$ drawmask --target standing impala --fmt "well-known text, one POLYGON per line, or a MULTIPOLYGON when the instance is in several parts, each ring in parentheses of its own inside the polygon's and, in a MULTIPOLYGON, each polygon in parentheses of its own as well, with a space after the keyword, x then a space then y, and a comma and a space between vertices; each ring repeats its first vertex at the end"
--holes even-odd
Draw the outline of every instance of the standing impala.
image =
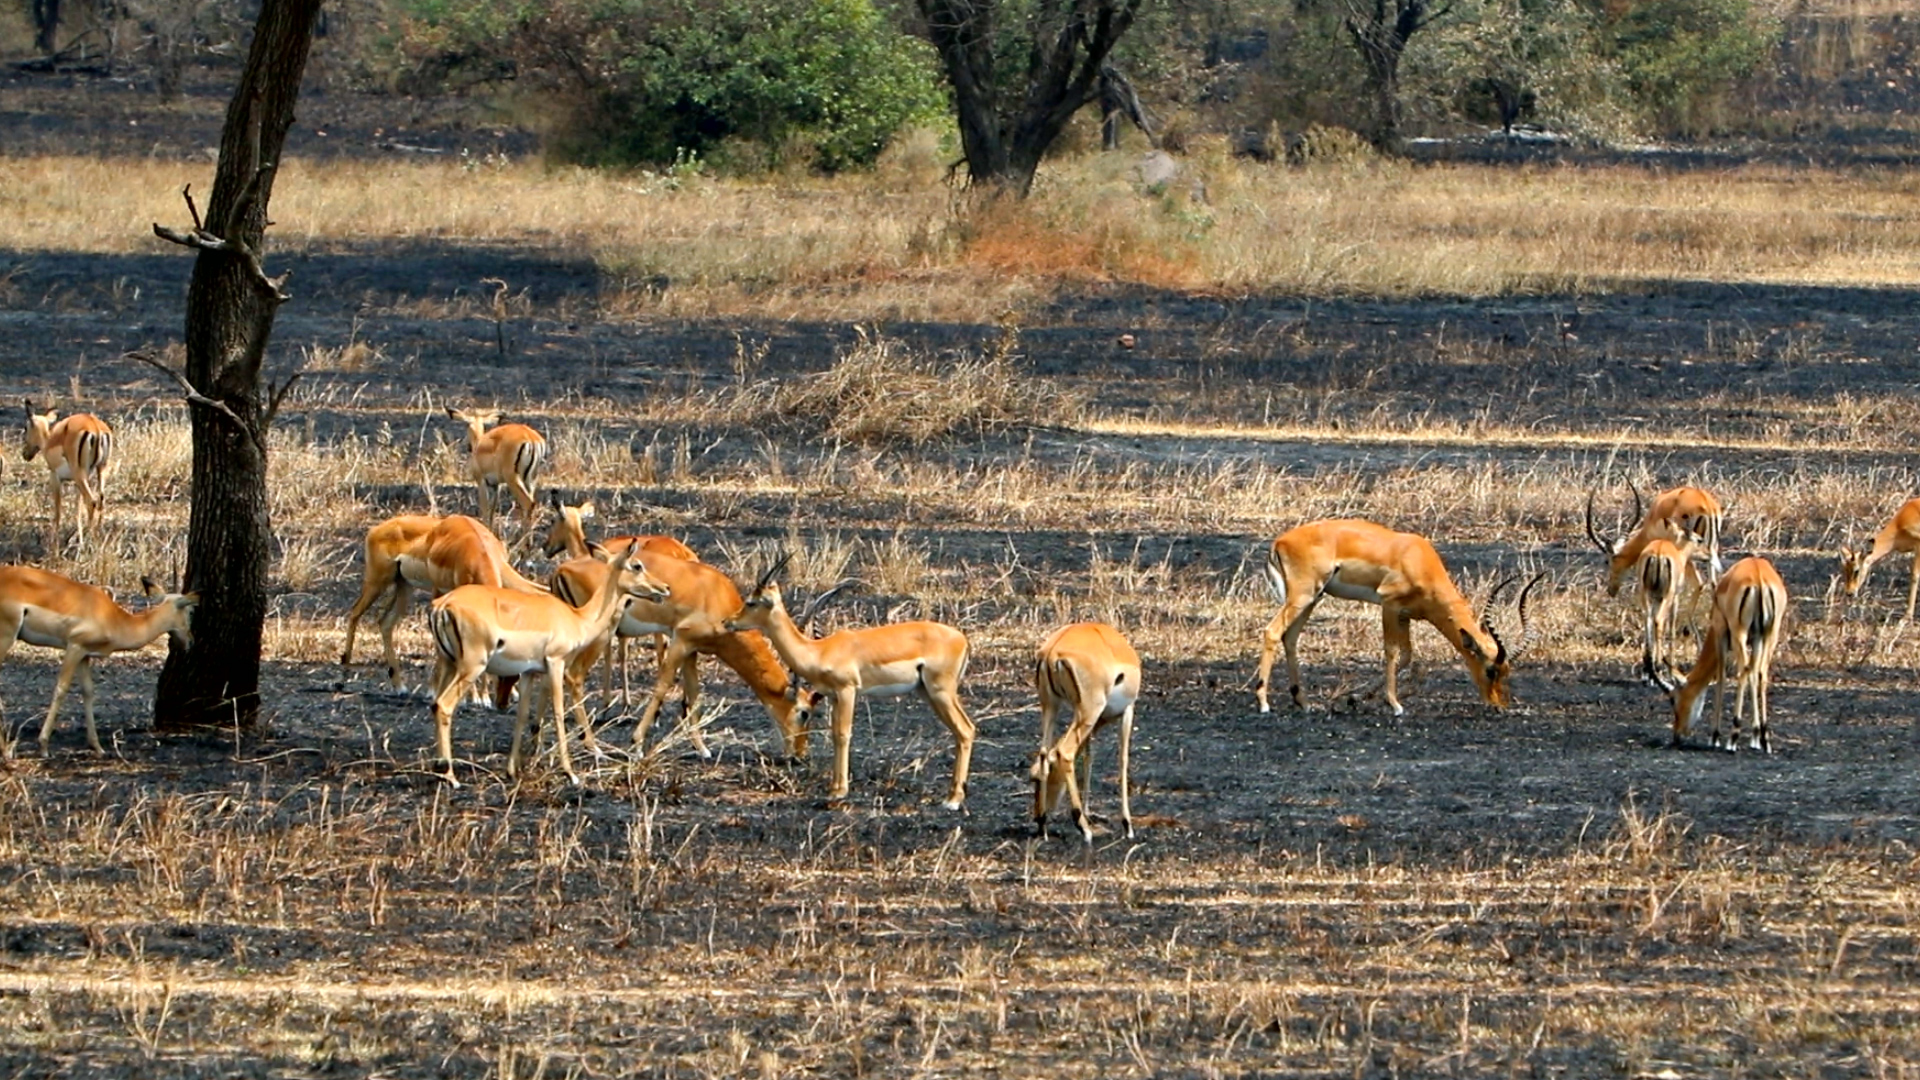
POLYGON ((1770 561, 1751 556, 1736 563, 1723 574, 1713 593, 1708 627, 1694 668, 1673 698, 1673 744, 1678 747, 1703 712, 1706 686, 1717 683, 1714 722, 1709 745, 1735 750, 1745 706, 1751 700, 1753 711, 1750 748, 1772 753, 1767 698, 1772 658, 1782 638, 1788 597, 1784 582, 1770 561), (1728 679, 1736 683, 1736 709, 1730 735, 1722 741, 1721 722, 1728 679))
MULTIPOLYGON (((477 584, 460 586, 433 602, 428 623, 436 645, 434 710, 439 758, 447 766, 446 779, 455 784, 450 733, 454 707, 483 671, 505 678, 544 672, 546 692, 553 712, 560 764, 575 785, 580 781, 572 767, 565 727, 567 666, 576 655, 610 634, 630 597, 663 598, 669 591, 638 564, 629 565, 634 549, 629 545, 614 556, 607 578, 582 610, 555 597, 477 584)), ((518 776, 529 722, 532 693, 522 692, 509 763, 509 774, 518 776)), ((592 737, 583 711, 576 700, 583 737, 592 746, 592 737)))
POLYGON ((370 607, 384 595, 387 599, 379 624, 388 678, 395 687, 400 685, 400 668, 393 640, 395 627, 409 610, 413 589, 422 589, 435 598, 465 584, 482 584, 535 594, 546 593, 546 587, 523 577, 510 564, 504 544, 479 521, 459 514, 441 518, 422 515, 400 515, 371 527, 365 539, 365 563, 362 592, 350 611, 342 660, 343 678, 351 660, 358 624, 370 607))
POLYGON ((1070 799, 1072 818, 1088 844, 1094 838, 1084 799, 1091 786, 1091 738, 1101 727, 1118 720, 1121 821, 1127 838, 1134 835, 1130 806, 1129 754, 1135 704, 1141 689, 1141 661, 1132 646, 1115 628, 1103 623, 1087 622, 1056 629, 1040 646, 1034 676, 1042 720, 1041 750, 1029 771, 1033 786, 1033 815, 1039 835, 1046 836, 1046 820, 1064 787, 1070 799), (1053 740, 1054 721, 1063 708, 1071 711, 1071 720, 1057 742, 1053 740), (1076 761, 1084 763, 1084 780, 1075 778, 1076 761))
MULTIPOLYGON (((833 702, 832 733, 835 755, 831 799, 845 799, 850 785, 850 746, 855 702, 862 692, 879 697, 918 692, 953 736, 955 748, 954 774, 945 807, 956 811, 963 805, 976 728, 959 699, 959 684, 965 673, 970 648, 964 634, 954 627, 931 621, 907 622, 872 628, 843 630, 819 639, 807 637, 788 613, 774 578, 788 561, 784 556, 765 573, 737 612, 726 623, 727 630, 762 630, 789 669, 833 702)), ((803 615, 818 607, 823 595, 803 615)))
MULTIPOLYGON (((698 556, 682 542, 672 537, 659 535, 617 536, 598 542, 588 541, 584 523, 594 517, 594 505, 591 501, 571 506, 564 503, 557 491, 549 493, 555 515, 542 551, 550 559, 566 551, 573 560, 591 556, 605 561, 611 551, 629 541, 636 541, 642 554, 665 555, 685 562, 698 562, 698 556)), ((620 670, 622 706, 631 705, 627 644, 630 638, 649 633, 654 638, 656 663, 663 663, 667 646, 666 633, 638 630, 638 621, 631 618, 623 621, 617 636, 617 664, 620 670)), ((616 650, 608 650, 607 657, 610 690, 616 650)), ((596 583, 581 583, 573 595, 582 596, 592 591, 596 583)), ((557 570, 549 585, 559 587, 563 576, 557 570)))
POLYGON ((57 412, 36 413, 27 399, 23 454, 28 462, 40 455, 49 469, 52 512, 47 541, 49 552, 57 548, 62 514, 63 483, 73 483, 80 494, 81 511, 76 524, 76 543, 83 544, 88 527, 97 527, 104 501, 104 477, 112 458, 113 432, 107 423, 92 414, 78 413, 56 421, 57 412))
MULTIPOLYGON (((42 755, 48 753, 51 733, 63 698, 77 673, 83 689, 88 744, 97 753, 104 753, 95 727, 92 659, 144 647, 164 634, 173 634, 184 644, 191 644, 190 616, 198 600, 197 594, 163 594, 150 579, 142 579, 147 595, 160 598, 158 603, 136 614, 119 607, 104 590, 40 569, 23 566, 0 566, 0 662, 17 641, 64 650, 63 660, 39 738, 42 755)), ((0 748, 9 761, 14 753, 11 733, 0 734, 0 748)))
MULTIPOLYGON (((1304 707, 1296 649, 1298 635, 1314 609, 1326 595, 1381 605, 1385 661, 1382 689, 1394 716, 1404 714, 1397 693, 1397 666, 1410 649, 1410 623, 1415 620, 1429 622, 1457 650, 1487 703, 1503 709, 1511 702, 1511 656, 1489 622, 1477 616, 1452 581, 1431 542, 1416 534, 1396 532, 1364 520, 1336 519, 1300 525, 1275 539, 1268 554, 1268 583, 1283 607, 1265 630, 1255 693, 1262 713, 1269 712, 1268 687, 1276 647, 1284 644, 1292 700, 1296 707, 1304 707)), ((1520 593, 1518 610, 1525 644, 1527 597, 1542 575, 1536 575, 1520 593)))
MULTIPOLYGON (((1675 617, 1682 583, 1690 576, 1698 579, 1689 555, 1690 548, 1661 537, 1639 541, 1635 546, 1638 553, 1632 564, 1639 584, 1645 624, 1641 677, 1665 690, 1673 690, 1675 617)), ((1589 538, 1610 561, 1610 575, 1629 543, 1620 539, 1608 541, 1598 533, 1593 520, 1593 499, 1591 493, 1587 504, 1586 527, 1589 538)), ((1617 583, 1610 580, 1610 588, 1617 588, 1617 583)))
POLYGON ((518 423, 500 424, 500 411, 464 411, 449 407, 445 410, 450 418, 466 425, 470 475, 478 487, 480 519, 491 529, 499 500, 499 489, 504 486, 509 489, 523 516, 526 535, 531 536, 537 504, 534 493, 538 472, 545 460, 548 448, 545 438, 531 427, 518 423))
POLYGON ((1920 592, 1920 497, 1907 501, 1876 536, 1870 550, 1857 551, 1844 546, 1839 550, 1845 595, 1851 599, 1862 588, 1872 567, 1878 562, 1894 553, 1914 554, 1905 617, 1909 620, 1913 619, 1916 597, 1920 592))
MULTIPOLYGON (((1721 572, 1720 539, 1723 517, 1720 503, 1709 493, 1697 487, 1679 487, 1659 493, 1643 516, 1641 496, 1636 486, 1629 484, 1634 500, 1633 517, 1639 521, 1633 532, 1608 544, 1609 567, 1607 583, 1608 596, 1615 596, 1628 571, 1638 565, 1641 553, 1647 544, 1658 539, 1668 540, 1691 556, 1695 545, 1705 546, 1712 578, 1716 580, 1721 572)), ((1591 526, 1594 492, 1590 490, 1588 504, 1589 535, 1599 542, 1591 526)))

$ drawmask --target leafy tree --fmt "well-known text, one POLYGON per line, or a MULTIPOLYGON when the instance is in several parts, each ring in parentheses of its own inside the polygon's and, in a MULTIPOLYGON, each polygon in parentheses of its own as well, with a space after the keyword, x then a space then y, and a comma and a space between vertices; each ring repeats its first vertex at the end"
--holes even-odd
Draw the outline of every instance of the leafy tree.
POLYGON ((1695 135, 1713 126, 1732 87, 1766 60, 1779 36, 1779 25, 1751 0, 1640 0, 1603 5, 1602 51, 1619 65, 1640 112, 1660 131, 1695 135))
POLYGON ((925 34, 938 53, 948 81, 969 177, 975 184, 991 183, 1023 196, 1029 191, 1037 166, 1076 112, 1099 96, 1100 71, 1141 10, 1144 0, 916 0, 925 34))

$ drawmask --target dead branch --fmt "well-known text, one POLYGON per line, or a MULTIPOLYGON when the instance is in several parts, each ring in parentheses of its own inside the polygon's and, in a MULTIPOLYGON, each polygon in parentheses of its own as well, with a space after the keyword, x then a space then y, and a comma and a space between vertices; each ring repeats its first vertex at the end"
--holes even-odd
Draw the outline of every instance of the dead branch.
MULTIPOLYGON (((221 237, 205 228, 187 184, 182 193, 194 224, 193 230, 184 231, 153 223, 153 232, 160 238, 179 245, 204 251, 232 253, 243 259, 251 274, 253 282, 276 304, 289 300, 292 296, 283 287, 292 274, 288 271, 276 277, 268 275, 257 252, 243 241, 221 237)), ((257 185, 265 170, 264 166, 249 185, 249 193, 257 192, 257 185)))
POLYGON ((304 369, 290 372, 285 379, 276 386, 269 384, 270 393, 268 403, 263 416, 261 425, 263 429, 270 428, 275 419, 288 392, 296 381, 306 373, 304 369))
POLYGON ((202 394, 183 374, 144 350, 132 350, 122 354, 124 358, 138 360, 165 374, 181 388, 188 402, 211 408, 225 416, 247 434, 264 455, 266 448, 264 437, 250 425, 226 403, 202 394))

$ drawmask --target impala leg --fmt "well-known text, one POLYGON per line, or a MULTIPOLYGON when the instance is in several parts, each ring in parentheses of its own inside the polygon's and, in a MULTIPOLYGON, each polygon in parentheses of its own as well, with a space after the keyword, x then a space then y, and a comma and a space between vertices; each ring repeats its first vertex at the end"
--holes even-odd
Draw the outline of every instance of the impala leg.
POLYGON ((396 689, 401 686, 401 667, 394 641, 395 631, 399 623, 409 613, 413 589, 404 581, 397 578, 392 587, 392 600, 380 618, 379 627, 385 664, 390 685, 396 689))
POLYGON ((1768 754, 1773 754, 1770 731, 1768 700, 1771 654, 1763 652, 1758 660, 1755 689, 1756 701, 1755 724, 1752 749, 1768 754))
POLYGON ((508 776, 518 779, 522 774, 527 758, 531 756, 538 741, 537 729, 530 729, 533 716, 531 701, 534 695, 530 685, 519 697, 508 762, 508 776))
POLYGON ((1394 716, 1402 716, 1404 711, 1397 694, 1397 670, 1401 660, 1410 650, 1410 622, 1404 610, 1389 604, 1382 605, 1384 656, 1383 694, 1394 716))
MULTIPOLYGON (((20 622, 18 618, 0 616, 0 664, 3 664, 18 636, 20 622)), ((4 719, 4 706, 0 703, 0 760, 13 761, 16 747, 15 733, 4 719)), ((17 608, 13 614, 17 615, 17 608)))
MULTIPOLYGON (((630 639, 615 630, 615 649, 618 655, 618 664, 620 679, 620 701, 623 709, 630 709, 631 701, 631 671, 628 652, 630 639)), ((607 684, 610 694, 613 686, 612 668, 609 667, 607 684)))
POLYGON ((340 664, 344 669, 350 666, 359 623, 377 599, 388 592, 391 584, 371 566, 363 579, 362 591, 348 612, 345 643, 340 664))
POLYGON ((98 736, 95 721, 95 711, 94 707, 95 691, 91 656, 83 657, 79 670, 79 676, 82 687, 87 740, 92 750, 99 756, 106 756, 98 736))
POLYGON ((77 540, 83 545, 88 530, 97 531, 102 501, 102 493, 95 485, 96 478, 84 473, 75 480, 82 504, 77 532, 77 540))
POLYGON ((1072 819, 1086 843, 1093 843, 1092 819, 1088 807, 1092 775, 1091 741, 1097 722, 1099 705, 1093 703, 1091 716, 1084 711, 1089 706, 1083 702, 1072 723, 1050 754, 1054 766, 1063 776, 1072 819))
POLYGON ((531 537, 535 526, 535 516, 538 504, 532 489, 530 480, 516 473, 507 477, 507 485, 523 519, 523 536, 531 537))
MULTIPOLYGON (((964 803, 971 756, 977 728, 962 706, 955 686, 943 683, 935 687, 923 687, 923 692, 938 718, 949 728, 955 742, 955 763, 952 783, 947 801, 943 804, 946 809, 958 811, 964 803)), ((835 734, 837 767, 844 768, 847 750, 845 744, 840 743, 839 710, 836 706, 835 734)), ((851 693, 848 694, 847 724, 849 735, 851 727, 851 693)))
POLYGON ((1130 808, 1130 745, 1134 714, 1134 706, 1130 703, 1119 719, 1119 771, 1121 818, 1126 838, 1134 838, 1133 820, 1130 808))
POLYGON ((1906 619, 1911 621, 1914 615, 1916 596, 1920 594, 1920 550, 1916 550, 1914 557, 1906 609, 1906 619))
POLYGON ((697 651, 688 651, 679 668, 678 677, 683 697, 682 723, 698 755, 704 760, 709 760, 713 757, 706 743, 697 712, 700 694, 699 655, 697 651))
POLYGON ((582 783, 573 767, 568 742, 565 714, 566 710, 564 687, 565 660, 560 658, 548 658, 546 687, 551 699, 559 761, 571 784, 577 787, 582 783))
MULTIPOLYGON (((46 756, 50 751, 50 738, 61 702, 66 694, 76 673, 86 661, 88 654, 79 646, 69 646, 65 652, 52 697, 39 737, 42 756, 46 756)), ((93 740, 94 747, 98 749, 97 735, 93 740)))
POLYGON ((58 549, 62 520, 62 484, 55 478, 50 482, 52 509, 52 515, 47 540, 47 547, 50 555, 58 549))
POLYGON ((672 686, 679 666, 691 651, 691 647, 676 635, 668 650, 667 659, 657 670, 653 692, 635 728, 634 745, 637 750, 644 747, 647 734, 660 711, 666 695, 672 686))
POLYGON ((445 778, 453 788, 459 786, 454 770, 450 735, 453 712, 459 700, 472 686, 484 669, 484 658, 469 660, 463 656, 457 661, 449 661, 444 658, 436 665, 436 673, 444 676, 436 694, 434 706, 438 758, 446 767, 445 778))
POLYGON ((833 712, 831 722, 831 733, 834 746, 834 765, 829 797, 836 800, 847 798, 850 786, 850 747, 857 690, 850 686, 836 689, 833 693, 833 712))

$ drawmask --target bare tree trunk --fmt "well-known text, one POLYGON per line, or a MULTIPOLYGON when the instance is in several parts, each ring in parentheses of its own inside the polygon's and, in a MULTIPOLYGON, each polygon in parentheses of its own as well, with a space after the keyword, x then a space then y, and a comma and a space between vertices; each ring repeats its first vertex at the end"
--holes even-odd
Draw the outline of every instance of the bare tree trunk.
POLYGON ((189 232, 154 227, 165 238, 199 249, 189 290, 185 330, 186 370, 178 374, 189 395, 193 446, 191 505, 185 587, 200 594, 191 649, 172 644, 156 690, 153 718, 156 730, 251 724, 257 715, 259 675, 272 537, 267 494, 266 432, 285 386, 262 402, 262 365, 285 280, 267 277, 259 256, 277 164, 290 126, 321 0, 262 0, 247 64, 228 108, 214 185, 205 220, 189 232))
POLYGON ((1367 68, 1367 86, 1373 113, 1370 141, 1383 152, 1398 153, 1404 146, 1397 70, 1411 36, 1450 11, 1450 3, 1427 0, 1348 0, 1345 25, 1367 68))
POLYGON ((1141 0, 1041 0, 1033 6, 1033 34, 1025 88, 1016 110, 1008 110, 995 82, 994 39, 995 0, 918 0, 927 35, 941 57, 952 91, 965 160, 972 183, 992 183, 1023 197, 1030 189, 1038 164, 1075 113, 1098 96, 1099 75, 1112 49, 1133 22, 1141 0))
POLYGON ((57 32, 60 16, 61 0, 31 0, 31 13, 35 34, 35 49, 43 56, 52 57, 55 52, 57 32))

